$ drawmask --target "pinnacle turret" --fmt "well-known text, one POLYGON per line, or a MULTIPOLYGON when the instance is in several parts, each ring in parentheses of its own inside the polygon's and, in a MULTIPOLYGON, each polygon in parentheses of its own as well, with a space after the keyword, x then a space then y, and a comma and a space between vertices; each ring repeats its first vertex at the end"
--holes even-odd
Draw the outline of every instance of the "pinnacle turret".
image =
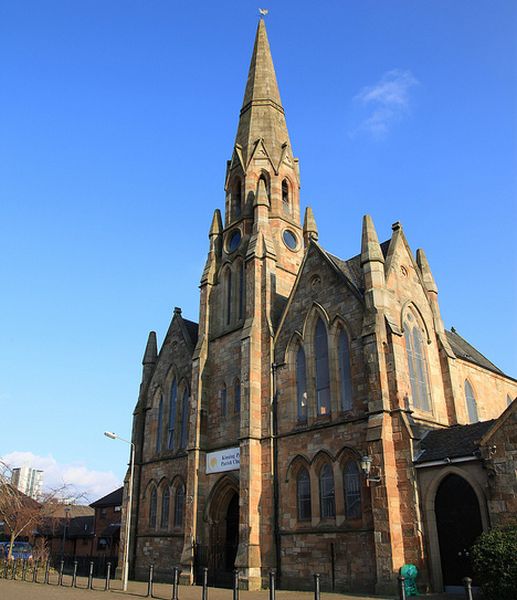
POLYGON ((417 263, 421 272, 423 281, 428 292, 438 293, 438 289, 430 268, 427 258, 423 249, 417 249, 416 257, 417 263))
POLYGON ((303 229, 304 240, 306 247, 309 243, 310 238, 317 241, 319 236, 317 227, 313 212, 311 207, 307 207, 305 211, 303 229))
POLYGON ((362 241, 361 250, 361 264, 363 265, 369 262, 377 262, 384 263, 384 257, 379 243, 378 238, 372 218, 369 214, 363 217, 362 241))
POLYGON ((156 332, 152 331, 149 334, 144 355, 142 362, 143 365, 153 365, 156 363, 157 355, 157 345, 156 332))

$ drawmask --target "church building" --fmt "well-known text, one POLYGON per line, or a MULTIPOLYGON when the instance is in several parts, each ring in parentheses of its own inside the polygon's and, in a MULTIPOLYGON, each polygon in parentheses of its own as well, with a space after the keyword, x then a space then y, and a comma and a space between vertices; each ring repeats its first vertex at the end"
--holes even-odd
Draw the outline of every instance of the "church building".
POLYGON ((312 586, 312 574, 321 573, 322 589, 341 591, 392 592, 400 566, 411 562, 419 568, 421 588, 438 590, 458 584, 468 572, 468 547, 482 530, 501 524, 516 511, 516 479, 517 381, 502 372, 456 332, 445 330, 438 301, 438 289, 424 251, 410 249, 400 222, 394 222, 389 238, 380 242, 371 217, 365 215, 355 257, 341 259, 318 244, 318 229, 310 207, 301 216, 299 166, 290 141, 264 22, 260 18, 233 150, 226 168, 224 213, 216 208, 210 225, 208 257, 201 275, 199 321, 189 321, 177 307, 160 350, 154 332, 149 333, 132 433, 136 454, 129 556, 132 577, 145 578, 152 563, 156 579, 170 580, 172 567, 180 566, 182 583, 195 583, 206 566, 211 585, 227 586, 238 568, 241 588, 256 589, 266 586, 269 572, 275 569, 281 588, 302 589, 312 586))

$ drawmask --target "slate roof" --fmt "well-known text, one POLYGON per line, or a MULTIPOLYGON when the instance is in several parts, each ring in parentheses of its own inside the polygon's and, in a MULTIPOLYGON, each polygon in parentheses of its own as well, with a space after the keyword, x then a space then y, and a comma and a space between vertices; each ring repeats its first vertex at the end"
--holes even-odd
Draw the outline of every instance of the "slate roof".
POLYGON ((110 493, 89 505, 93 508, 96 508, 108 506, 122 506, 123 488, 122 486, 116 490, 110 493))
POLYGON ((489 420, 466 425, 456 425, 442 429, 431 430, 424 436, 420 442, 420 446, 421 452, 414 463, 418 464, 438 460, 443 460, 447 458, 455 458, 472 456, 478 448, 481 439, 491 426, 495 420, 489 420))
POLYGON ((504 373, 464 339, 453 329, 450 331, 446 330, 446 335, 449 343, 456 357, 467 361, 502 375, 504 375, 504 373))
POLYGON ((198 336, 198 324, 192 321, 185 319, 183 319, 185 326, 194 346, 197 344, 198 336))

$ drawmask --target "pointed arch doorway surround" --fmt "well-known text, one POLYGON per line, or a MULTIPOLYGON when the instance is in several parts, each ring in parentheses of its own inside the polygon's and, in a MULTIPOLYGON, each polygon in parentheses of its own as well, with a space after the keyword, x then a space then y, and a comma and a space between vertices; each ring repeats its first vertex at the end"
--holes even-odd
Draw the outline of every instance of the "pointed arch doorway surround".
POLYGON ((210 529, 209 534, 208 559, 208 570, 209 584, 218 587, 232 587, 232 577, 239 541, 239 491, 237 481, 229 477, 225 477, 216 484, 210 497, 209 516, 210 529))
POLYGON ((443 478, 437 488, 434 503, 434 508, 440 557, 440 562, 443 586, 446 591, 454 591, 458 588, 463 589, 462 579, 467 576, 472 577, 472 571, 470 557, 470 548, 474 542, 483 530, 483 522, 479 499, 475 490, 465 478, 455 473, 450 473, 443 478))

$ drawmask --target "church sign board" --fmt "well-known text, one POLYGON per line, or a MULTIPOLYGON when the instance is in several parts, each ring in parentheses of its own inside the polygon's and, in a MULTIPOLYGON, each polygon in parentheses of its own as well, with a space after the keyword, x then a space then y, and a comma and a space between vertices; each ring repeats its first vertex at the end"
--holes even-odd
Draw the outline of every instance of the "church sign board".
POLYGON ((222 472, 226 471, 237 470, 240 468, 240 447, 235 447, 213 452, 207 453, 206 458, 206 473, 209 474, 222 472))

